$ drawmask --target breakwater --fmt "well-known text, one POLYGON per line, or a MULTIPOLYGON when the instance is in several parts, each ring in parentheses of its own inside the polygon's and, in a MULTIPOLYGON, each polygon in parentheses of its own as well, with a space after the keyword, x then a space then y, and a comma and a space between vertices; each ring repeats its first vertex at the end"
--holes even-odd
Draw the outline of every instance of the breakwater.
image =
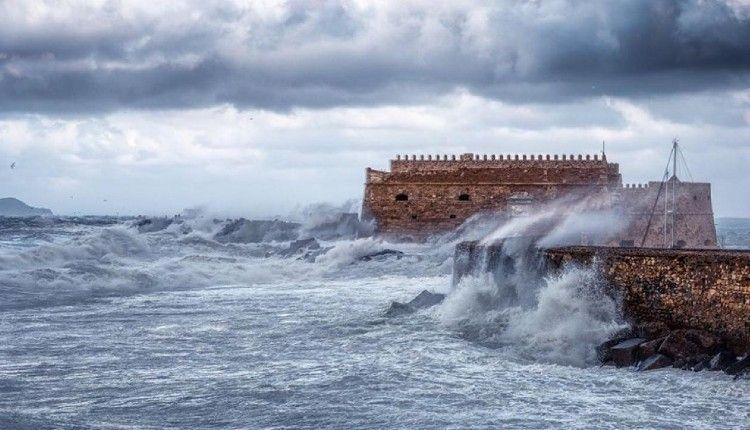
POLYGON ((518 238, 493 244, 470 242, 461 243, 456 248, 454 271, 454 284, 470 273, 484 272, 502 276, 522 270, 542 277, 556 274, 571 266, 585 266, 595 270, 607 292, 620 302, 623 316, 632 326, 660 326, 669 331, 690 329, 708 332, 720 339, 722 345, 739 355, 750 353, 750 251, 734 250, 687 250, 597 247, 566 247, 539 249, 535 247, 533 239, 518 238))

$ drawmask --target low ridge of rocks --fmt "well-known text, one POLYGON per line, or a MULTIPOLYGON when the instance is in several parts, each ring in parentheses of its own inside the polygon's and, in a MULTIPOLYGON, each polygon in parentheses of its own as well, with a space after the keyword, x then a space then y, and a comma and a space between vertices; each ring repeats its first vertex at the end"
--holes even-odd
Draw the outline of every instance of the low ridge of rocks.
POLYGON ((633 366, 640 371, 647 371, 671 366, 685 370, 702 371, 723 371, 737 378, 746 373, 750 374, 750 354, 739 356, 721 337, 707 331, 694 329, 671 329, 660 323, 646 323, 616 334, 609 340, 601 344, 597 349, 598 356, 603 365, 613 365, 619 367, 633 366))

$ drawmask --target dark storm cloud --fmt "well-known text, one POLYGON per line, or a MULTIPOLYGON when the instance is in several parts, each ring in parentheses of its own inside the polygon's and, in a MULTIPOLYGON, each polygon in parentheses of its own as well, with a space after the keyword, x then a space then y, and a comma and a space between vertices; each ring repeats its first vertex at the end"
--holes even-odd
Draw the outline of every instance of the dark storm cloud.
POLYGON ((67 18, 19 22, 7 13, 0 15, 0 110, 23 112, 84 112, 125 109, 198 107, 221 103, 283 110, 297 106, 310 107, 417 102, 461 87, 483 96, 514 102, 554 102, 598 95, 631 96, 686 93, 749 87, 750 72, 750 9, 731 2, 703 0, 660 0, 584 2, 582 1, 511 1, 466 5, 437 5, 432 2, 359 8, 345 2, 290 2, 277 14, 232 5, 198 2, 184 10, 153 12, 113 2, 102 8, 63 6, 72 8, 67 18))

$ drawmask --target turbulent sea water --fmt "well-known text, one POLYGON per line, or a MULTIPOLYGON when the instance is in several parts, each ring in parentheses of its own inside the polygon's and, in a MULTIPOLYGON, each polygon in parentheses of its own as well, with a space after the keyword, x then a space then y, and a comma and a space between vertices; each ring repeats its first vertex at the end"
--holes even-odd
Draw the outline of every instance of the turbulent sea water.
MULTIPOLYGON (((615 302, 585 289, 589 275, 585 270, 571 271, 525 291, 526 301, 505 303, 485 280, 475 278, 451 287, 453 245, 463 237, 454 235, 419 245, 391 244, 372 239, 338 239, 321 242, 324 249, 308 259, 282 255, 289 241, 251 243, 241 230, 229 240, 216 239, 226 222, 199 219, 138 230, 134 220, 109 218, 0 219, 0 429, 329 428, 750 428, 750 380, 734 380, 720 372, 689 372, 671 369, 646 372, 597 366, 593 347, 622 325, 615 302), (385 317, 390 301, 407 301, 425 289, 449 294, 443 304, 408 315, 385 317), (402 251, 363 259, 386 248, 402 251)), ((717 227, 737 247, 747 246, 750 221, 732 220, 717 227)))

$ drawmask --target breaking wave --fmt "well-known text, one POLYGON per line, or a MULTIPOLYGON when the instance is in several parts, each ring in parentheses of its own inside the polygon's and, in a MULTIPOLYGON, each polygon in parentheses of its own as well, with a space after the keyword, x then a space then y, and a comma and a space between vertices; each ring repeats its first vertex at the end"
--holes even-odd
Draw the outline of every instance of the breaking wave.
POLYGON ((458 281, 436 313, 442 323, 455 330, 464 338, 495 348, 503 348, 523 358, 579 366, 584 366, 596 362, 595 347, 625 326, 617 301, 605 293, 604 286, 592 267, 567 266, 560 275, 544 276, 543 264, 538 249, 553 246, 579 243, 584 234, 592 237, 595 243, 604 243, 620 231, 624 224, 616 213, 599 210, 595 202, 586 202, 573 208, 566 206, 564 202, 556 202, 536 212, 501 223, 478 241, 480 253, 469 274, 458 281), (487 255, 492 246, 499 249, 499 257, 487 255))

